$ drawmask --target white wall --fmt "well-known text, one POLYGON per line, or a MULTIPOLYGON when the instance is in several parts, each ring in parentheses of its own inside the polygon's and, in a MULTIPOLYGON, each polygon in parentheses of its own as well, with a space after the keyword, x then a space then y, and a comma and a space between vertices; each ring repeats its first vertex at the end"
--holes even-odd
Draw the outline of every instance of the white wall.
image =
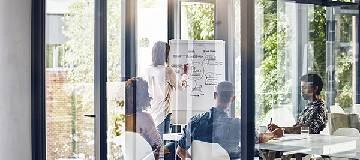
POLYGON ((31 159, 31 77, 31 41, 31 0, 0 0, 0 160, 24 160, 31 159))

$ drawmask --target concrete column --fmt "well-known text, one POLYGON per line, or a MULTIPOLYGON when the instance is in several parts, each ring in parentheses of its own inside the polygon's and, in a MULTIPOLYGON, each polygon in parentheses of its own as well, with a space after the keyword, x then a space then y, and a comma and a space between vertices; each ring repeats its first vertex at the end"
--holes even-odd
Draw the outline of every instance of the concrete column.
POLYGON ((0 160, 31 160, 31 0, 0 0, 0 132, 0 160))

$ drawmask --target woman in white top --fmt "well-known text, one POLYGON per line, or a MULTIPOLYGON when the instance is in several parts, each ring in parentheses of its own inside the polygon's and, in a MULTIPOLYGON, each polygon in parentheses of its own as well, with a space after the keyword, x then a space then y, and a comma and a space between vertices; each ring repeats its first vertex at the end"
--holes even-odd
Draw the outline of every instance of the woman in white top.
POLYGON ((148 68, 147 73, 147 80, 149 84, 149 90, 150 96, 154 99, 152 99, 150 111, 153 118, 156 126, 158 126, 159 133, 164 133, 164 127, 168 127, 170 120, 171 109, 170 104, 171 98, 173 94, 176 87, 176 75, 173 69, 167 65, 170 47, 166 42, 157 41, 154 45, 152 49, 152 65, 148 68))

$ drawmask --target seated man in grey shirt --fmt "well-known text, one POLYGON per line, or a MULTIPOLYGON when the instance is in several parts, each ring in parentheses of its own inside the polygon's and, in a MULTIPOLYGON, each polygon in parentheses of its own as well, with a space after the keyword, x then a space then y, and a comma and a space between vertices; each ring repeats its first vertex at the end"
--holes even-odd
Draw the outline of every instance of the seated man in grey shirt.
MULTIPOLYGON (((177 150, 177 154, 181 159, 190 158, 191 156, 187 151, 190 147, 193 140, 197 140, 210 143, 217 143, 225 149, 228 153, 231 158, 239 158, 241 150, 239 146, 241 129, 240 128, 240 119, 234 118, 230 118, 225 111, 231 104, 235 100, 234 91, 234 85, 230 82, 222 82, 218 84, 218 85, 214 94, 215 102, 215 107, 213 107, 207 112, 197 115, 193 116, 187 126, 181 139, 179 140, 177 150)), ((274 137, 278 137, 282 136, 282 131, 276 130, 271 133, 260 135, 260 140, 255 140, 262 142, 266 141, 274 137)))

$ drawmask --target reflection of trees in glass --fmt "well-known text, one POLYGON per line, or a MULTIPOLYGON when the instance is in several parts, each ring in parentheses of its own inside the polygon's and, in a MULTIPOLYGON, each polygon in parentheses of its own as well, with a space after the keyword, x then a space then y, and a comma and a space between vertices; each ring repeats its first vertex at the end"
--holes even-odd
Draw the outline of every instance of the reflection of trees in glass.
POLYGON ((214 25, 215 25, 214 21, 214 17, 215 9, 213 4, 194 4, 190 5, 186 5, 185 8, 186 13, 188 22, 188 33, 189 39, 196 40, 210 40, 214 39, 214 25))

